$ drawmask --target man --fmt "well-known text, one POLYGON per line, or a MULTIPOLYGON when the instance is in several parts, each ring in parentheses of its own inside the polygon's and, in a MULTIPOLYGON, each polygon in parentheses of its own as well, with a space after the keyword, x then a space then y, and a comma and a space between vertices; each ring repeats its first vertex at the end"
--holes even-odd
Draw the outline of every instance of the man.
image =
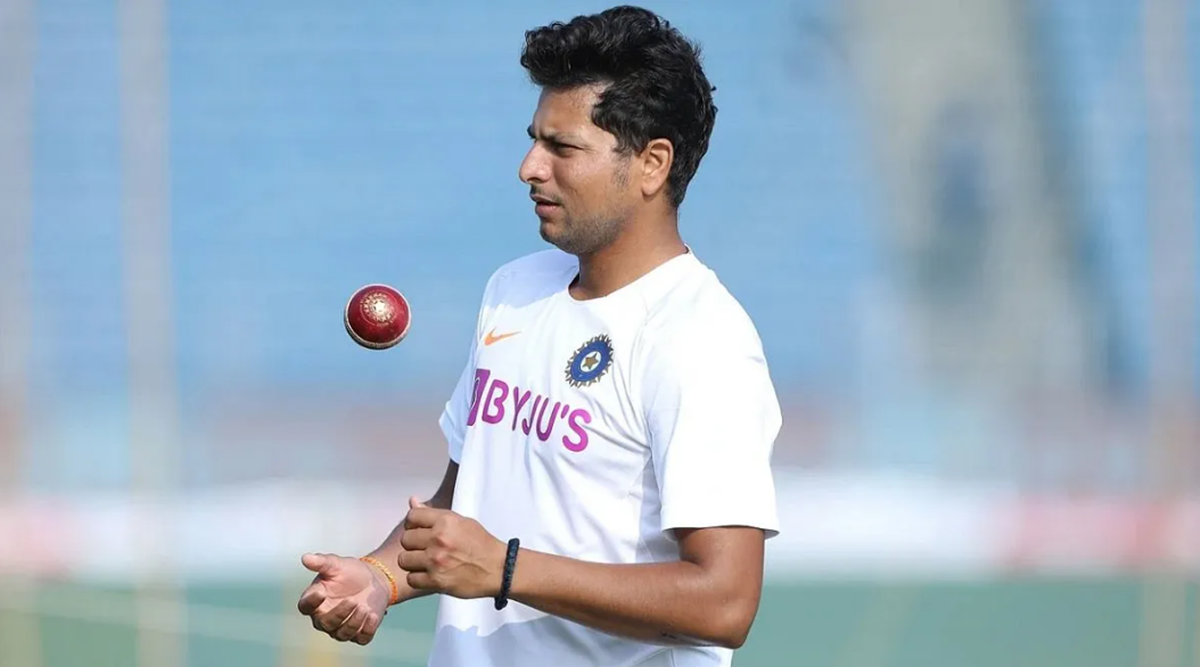
POLYGON ((485 667, 508 665, 726 666, 749 632, 761 594, 765 540, 778 530, 769 457, 782 419, 757 332, 742 307, 680 239, 676 213, 707 146, 717 112, 695 48, 665 21, 642 9, 621 7, 527 32, 521 63, 542 90, 529 132, 532 143, 518 174, 529 187, 543 239, 556 247, 501 266, 486 285, 467 365, 440 419, 451 456, 442 485, 426 503, 411 498, 408 516, 366 560, 307 553, 302 563, 318 574, 298 604, 317 628, 342 641, 370 642, 388 605, 430 593, 442 594, 430 665, 485 667))

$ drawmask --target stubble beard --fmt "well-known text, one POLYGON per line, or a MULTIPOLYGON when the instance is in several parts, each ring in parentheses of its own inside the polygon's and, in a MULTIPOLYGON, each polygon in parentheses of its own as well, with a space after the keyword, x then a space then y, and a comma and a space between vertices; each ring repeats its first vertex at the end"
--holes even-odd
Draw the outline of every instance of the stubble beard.
POLYGON ((590 255, 611 245, 620 235, 627 222, 623 216, 605 216, 582 220, 565 217, 561 223, 561 234, 550 233, 544 223, 541 229, 542 238, 566 253, 578 256, 590 255))
MULTIPOLYGON (((564 211, 561 227, 561 234, 555 235, 548 233, 546 223, 542 224, 540 231, 542 238, 564 252, 577 256, 591 255, 613 244, 625 229, 631 212, 614 207, 617 210, 608 210, 601 214, 582 219, 576 219, 564 211)), ((620 164, 613 175, 614 192, 621 192, 628 184, 628 162, 620 164)))

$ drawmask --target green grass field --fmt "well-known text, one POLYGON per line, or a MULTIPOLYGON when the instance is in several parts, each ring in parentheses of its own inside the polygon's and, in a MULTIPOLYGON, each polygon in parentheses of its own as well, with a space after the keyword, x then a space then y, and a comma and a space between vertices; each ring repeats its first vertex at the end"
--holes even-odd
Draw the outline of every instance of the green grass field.
MULTIPOLYGON (((739 667, 796 666, 907 667, 1200 667, 1200 626, 1197 583, 1165 585, 1161 598, 1136 580, 1030 579, 983 583, 809 583, 768 587, 751 639, 734 660, 739 667), (1175 649, 1140 657, 1145 617, 1154 619, 1148 636, 1175 649)), ((187 589, 185 629, 184 637, 187 667, 282 665, 293 667, 373 667, 422 665, 429 645, 435 599, 424 599, 393 609, 375 642, 367 648, 323 640, 293 608, 302 582, 294 587, 207 586, 187 589)), ((16 655, 36 656, 39 667, 136 667, 137 612, 131 590, 48 584, 1 608, 0 665, 18 667, 16 655)), ((142 626, 169 632, 177 605, 166 603, 143 614, 142 626)))

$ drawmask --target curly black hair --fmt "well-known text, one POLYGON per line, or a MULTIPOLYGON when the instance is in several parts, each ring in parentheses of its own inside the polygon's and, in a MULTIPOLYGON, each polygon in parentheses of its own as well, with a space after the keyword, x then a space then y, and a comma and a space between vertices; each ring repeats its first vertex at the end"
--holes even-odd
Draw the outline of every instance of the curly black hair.
POLYGON ((556 22, 526 32, 520 63, 534 83, 546 89, 563 90, 597 83, 605 86, 592 112, 592 123, 616 136, 621 152, 639 152, 654 138, 666 138, 673 144, 675 157, 667 179, 672 205, 678 208, 709 144, 717 110, 711 97, 714 90, 700 66, 700 46, 684 37, 663 18, 641 7, 618 6, 593 15, 578 16, 566 23, 556 22))

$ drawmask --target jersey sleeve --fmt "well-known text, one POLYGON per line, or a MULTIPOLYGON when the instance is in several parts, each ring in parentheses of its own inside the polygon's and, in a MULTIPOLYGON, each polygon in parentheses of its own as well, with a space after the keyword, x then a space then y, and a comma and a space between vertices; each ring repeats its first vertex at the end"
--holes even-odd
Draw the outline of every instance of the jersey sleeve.
POLYGON ((650 354, 643 386, 643 404, 661 505, 661 528, 669 537, 673 529, 724 526, 748 526, 763 529, 770 538, 779 532, 777 504, 770 459, 783 418, 757 334, 751 328, 721 336, 681 335, 663 336, 650 354))
POLYGON ((475 357, 476 357, 478 335, 472 338, 466 364, 449 399, 445 404, 439 420, 439 425, 447 441, 449 457, 455 464, 460 463, 463 444, 465 437, 466 420, 474 400, 475 357))
POLYGON ((471 408, 476 398, 475 374, 478 345, 482 334, 483 325, 489 308, 493 286, 497 275, 493 274, 486 285, 477 316, 476 327, 472 335, 465 365, 439 419, 439 425, 446 439, 450 459, 456 464, 460 462, 466 429, 466 422, 471 408))

